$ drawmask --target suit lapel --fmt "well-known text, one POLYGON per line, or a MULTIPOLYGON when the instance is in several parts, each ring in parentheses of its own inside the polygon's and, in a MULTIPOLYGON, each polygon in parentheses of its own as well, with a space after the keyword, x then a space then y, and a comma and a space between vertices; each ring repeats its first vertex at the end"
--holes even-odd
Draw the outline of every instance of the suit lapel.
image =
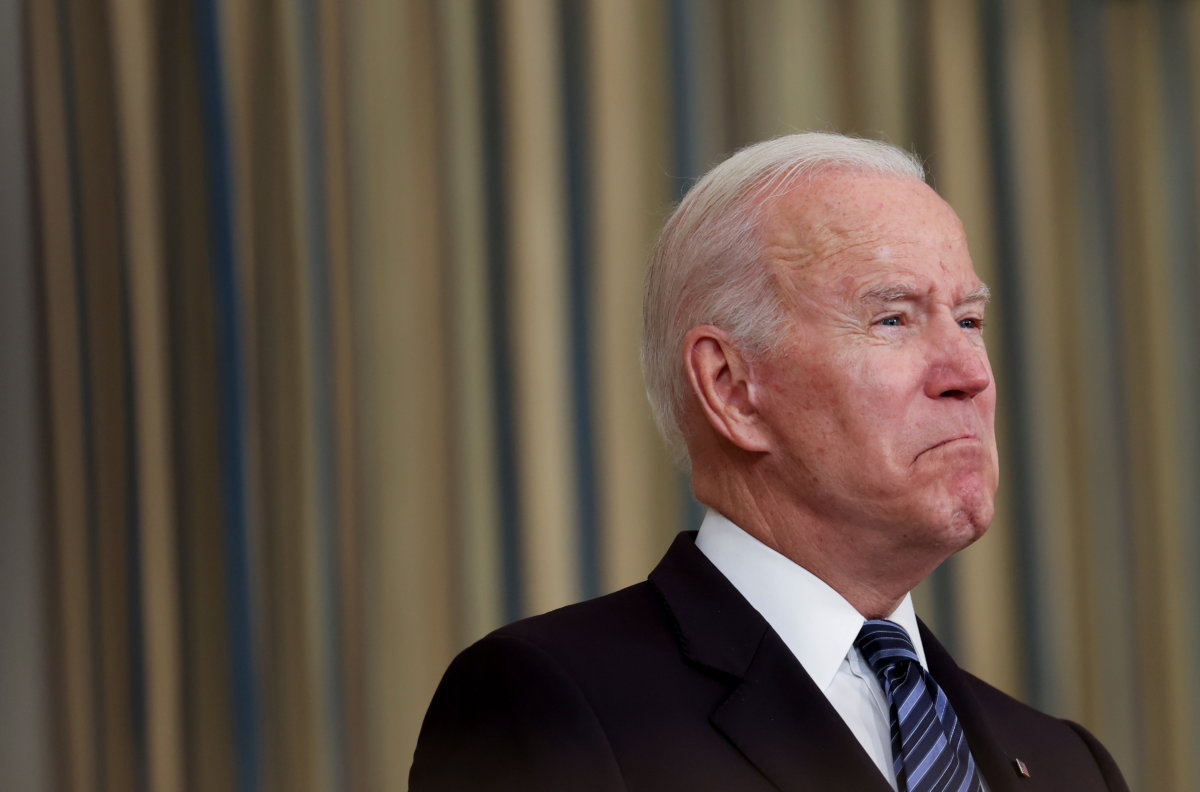
POLYGON ((959 668, 955 662, 924 624, 919 623, 922 642, 931 674, 946 694, 967 736, 969 746, 979 768, 992 792, 1018 792, 1029 787, 1022 787, 1013 765, 1013 760, 991 728, 987 715, 969 686, 969 676, 959 668))
POLYGON ((650 577, 674 620, 683 653, 691 661, 722 672, 733 678, 731 693, 711 715, 712 724, 779 789, 786 791, 837 789, 890 792, 890 787, 838 714, 774 631, 694 545, 694 532, 680 535, 650 577))
POLYGON ((768 629, 742 681, 712 717, 713 724, 781 790, 851 789, 866 792, 890 792, 890 786, 864 751, 842 719, 775 633, 768 629))

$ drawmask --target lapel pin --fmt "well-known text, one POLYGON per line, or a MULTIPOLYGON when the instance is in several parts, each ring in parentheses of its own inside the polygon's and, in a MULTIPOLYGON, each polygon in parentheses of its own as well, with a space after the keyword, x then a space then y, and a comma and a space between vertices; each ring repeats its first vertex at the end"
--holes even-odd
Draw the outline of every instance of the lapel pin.
POLYGON ((1025 778, 1031 778, 1031 775, 1025 763, 1019 758, 1014 758, 1013 762, 1014 768, 1018 775, 1025 778))

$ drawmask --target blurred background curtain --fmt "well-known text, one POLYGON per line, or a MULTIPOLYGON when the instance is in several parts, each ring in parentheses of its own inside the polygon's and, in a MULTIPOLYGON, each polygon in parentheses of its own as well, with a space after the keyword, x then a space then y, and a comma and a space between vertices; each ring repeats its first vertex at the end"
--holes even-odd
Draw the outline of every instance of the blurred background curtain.
POLYGON ((1200 3, 1092 0, 3 0, 0 24, 3 382, 0 386, 5 526, 0 531, 0 786, 6 790, 207 792, 403 790, 423 709, 452 654, 501 623, 641 580, 678 530, 698 525, 698 513, 647 417, 637 359, 640 284, 649 240, 691 180, 737 146, 791 130, 832 129, 886 139, 917 152, 966 225, 979 271, 994 289, 988 341, 1001 393, 1001 512, 985 540, 945 565, 918 592, 918 608, 968 669, 1030 703, 1086 724, 1111 748, 1135 789, 1190 791, 1200 775, 1200 404, 1200 335, 1191 321, 1199 296, 1200 3))

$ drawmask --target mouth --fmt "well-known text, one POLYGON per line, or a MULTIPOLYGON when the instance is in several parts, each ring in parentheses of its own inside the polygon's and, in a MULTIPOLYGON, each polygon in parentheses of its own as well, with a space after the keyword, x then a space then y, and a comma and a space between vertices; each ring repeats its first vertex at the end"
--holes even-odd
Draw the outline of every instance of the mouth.
POLYGON ((932 451, 963 441, 977 441, 978 437, 973 434, 963 434, 965 435, 954 436, 938 442, 922 451, 917 456, 918 458, 923 455, 932 451))

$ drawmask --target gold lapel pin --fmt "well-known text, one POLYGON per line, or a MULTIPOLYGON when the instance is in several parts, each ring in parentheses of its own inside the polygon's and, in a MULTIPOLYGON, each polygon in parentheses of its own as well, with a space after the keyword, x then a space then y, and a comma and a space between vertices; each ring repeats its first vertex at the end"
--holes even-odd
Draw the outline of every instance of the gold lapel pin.
POLYGON ((1019 758, 1014 758, 1013 763, 1015 769, 1018 775, 1025 778, 1031 778, 1031 775, 1025 763, 1019 758))

